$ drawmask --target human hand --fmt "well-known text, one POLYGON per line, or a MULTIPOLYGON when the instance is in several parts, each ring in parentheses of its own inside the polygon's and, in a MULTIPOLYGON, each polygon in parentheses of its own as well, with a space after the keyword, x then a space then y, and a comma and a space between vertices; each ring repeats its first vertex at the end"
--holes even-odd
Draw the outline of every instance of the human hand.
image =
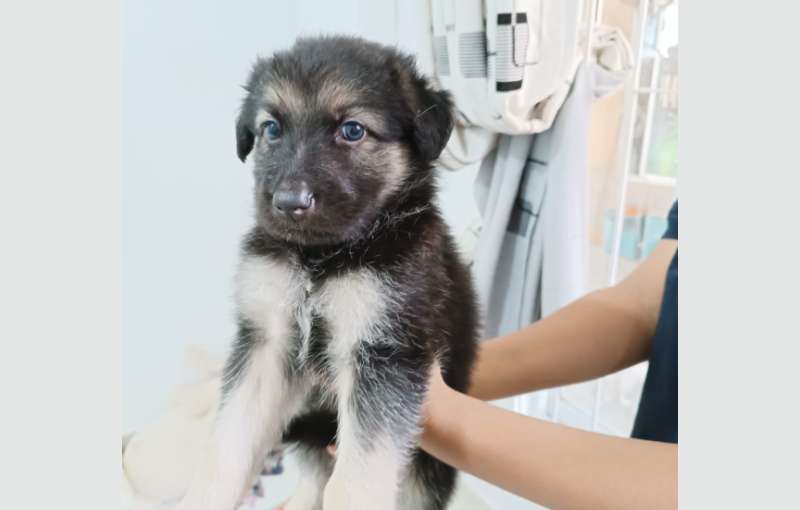
POLYGON ((425 426, 425 424, 431 417, 433 412, 449 392, 453 391, 444 381, 441 371, 441 366, 436 360, 431 367, 430 372, 428 390, 422 409, 422 421, 421 425, 425 426))

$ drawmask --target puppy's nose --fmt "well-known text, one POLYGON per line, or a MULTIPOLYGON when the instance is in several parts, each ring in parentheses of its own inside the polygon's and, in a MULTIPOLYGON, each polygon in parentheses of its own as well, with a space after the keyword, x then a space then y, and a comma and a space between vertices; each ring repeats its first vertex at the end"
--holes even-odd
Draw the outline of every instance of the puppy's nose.
POLYGON ((283 190, 279 189, 273 195, 272 200, 272 204, 276 211, 283 214, 292 215, 297 217, 305 214, 312 210, 315 204, 314 194, 304 185, 295 189, 283 190))

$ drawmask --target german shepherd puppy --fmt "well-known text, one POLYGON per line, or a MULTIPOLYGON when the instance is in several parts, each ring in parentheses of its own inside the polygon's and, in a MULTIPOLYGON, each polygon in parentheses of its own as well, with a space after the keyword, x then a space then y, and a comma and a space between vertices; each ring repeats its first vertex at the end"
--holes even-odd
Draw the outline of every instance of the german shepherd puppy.
POLYGON ((234 510, 266 453, 285 442, 294 445, 302 466, 302 481, 287 510, 432 510, 445 508, 454 486, 456 471, 417 448, 422 406, 432 365, 438 359, 446 382, 456 390, 467 390, 476 344, 476 302, 468 271, 461 263, 435 201, 435 178, 432 165, 446 144, 453 125, 450 94, 436 90, 417 72, 413 59, 394 49, 349 36, 299 39, 291 49, 255 62, 236 127, 237 153, 242 162, 250 155, 255 167, 255 224, 244 240, 237 280, 238 334, 225 367, 222 402, 208 456, 179 507, 189 510, 234 510), (339 446, 335 460, 324 449, 334 442, 339 446))

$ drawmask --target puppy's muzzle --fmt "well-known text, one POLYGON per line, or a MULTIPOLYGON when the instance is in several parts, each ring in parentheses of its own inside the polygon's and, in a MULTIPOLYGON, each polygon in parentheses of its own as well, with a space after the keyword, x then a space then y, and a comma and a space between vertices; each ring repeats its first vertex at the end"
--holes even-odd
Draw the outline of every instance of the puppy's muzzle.
POLYGON ((272 206, 276 214, 297 218, 303 217, 309 214, 314 210, 316 202, 315 196, 306 183, 302 182, 290 187, 279 187, 272 196, 272 206))

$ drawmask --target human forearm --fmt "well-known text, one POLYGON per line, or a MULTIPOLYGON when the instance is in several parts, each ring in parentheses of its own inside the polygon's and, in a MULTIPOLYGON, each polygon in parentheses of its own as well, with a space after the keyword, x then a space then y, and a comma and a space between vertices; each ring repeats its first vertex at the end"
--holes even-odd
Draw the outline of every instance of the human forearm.
POLYGON ((677 249, 677 240, 662 240, 645 260, 621 282, 612 287, 591 293, 532 325, 517 332, 481 344, 470 390, 471 395, 487 400, 499 398, 544 388, 579 382, 599 377, 632 365, 647 358, 658 318, 663 294, 665 274, 677 249))
POLYGON ((645 360, 649 344, 646 340, 652 335, 652 325, 642 320, 617 296, 621 291, 613 288, 596 292, 578 300, 550 316, 514 333, 481 343, 469 393, 478 398, 490 400, 541 389, 579 382, 602 376, 645 360))
POLYGON ((672 509, 677 505, 677 445, 613 437, 579 430, 518 415, 445 388, 430 401, 428 416, 422 438, 422 448, 445 462, 526 498, 556 509, 672 509))

